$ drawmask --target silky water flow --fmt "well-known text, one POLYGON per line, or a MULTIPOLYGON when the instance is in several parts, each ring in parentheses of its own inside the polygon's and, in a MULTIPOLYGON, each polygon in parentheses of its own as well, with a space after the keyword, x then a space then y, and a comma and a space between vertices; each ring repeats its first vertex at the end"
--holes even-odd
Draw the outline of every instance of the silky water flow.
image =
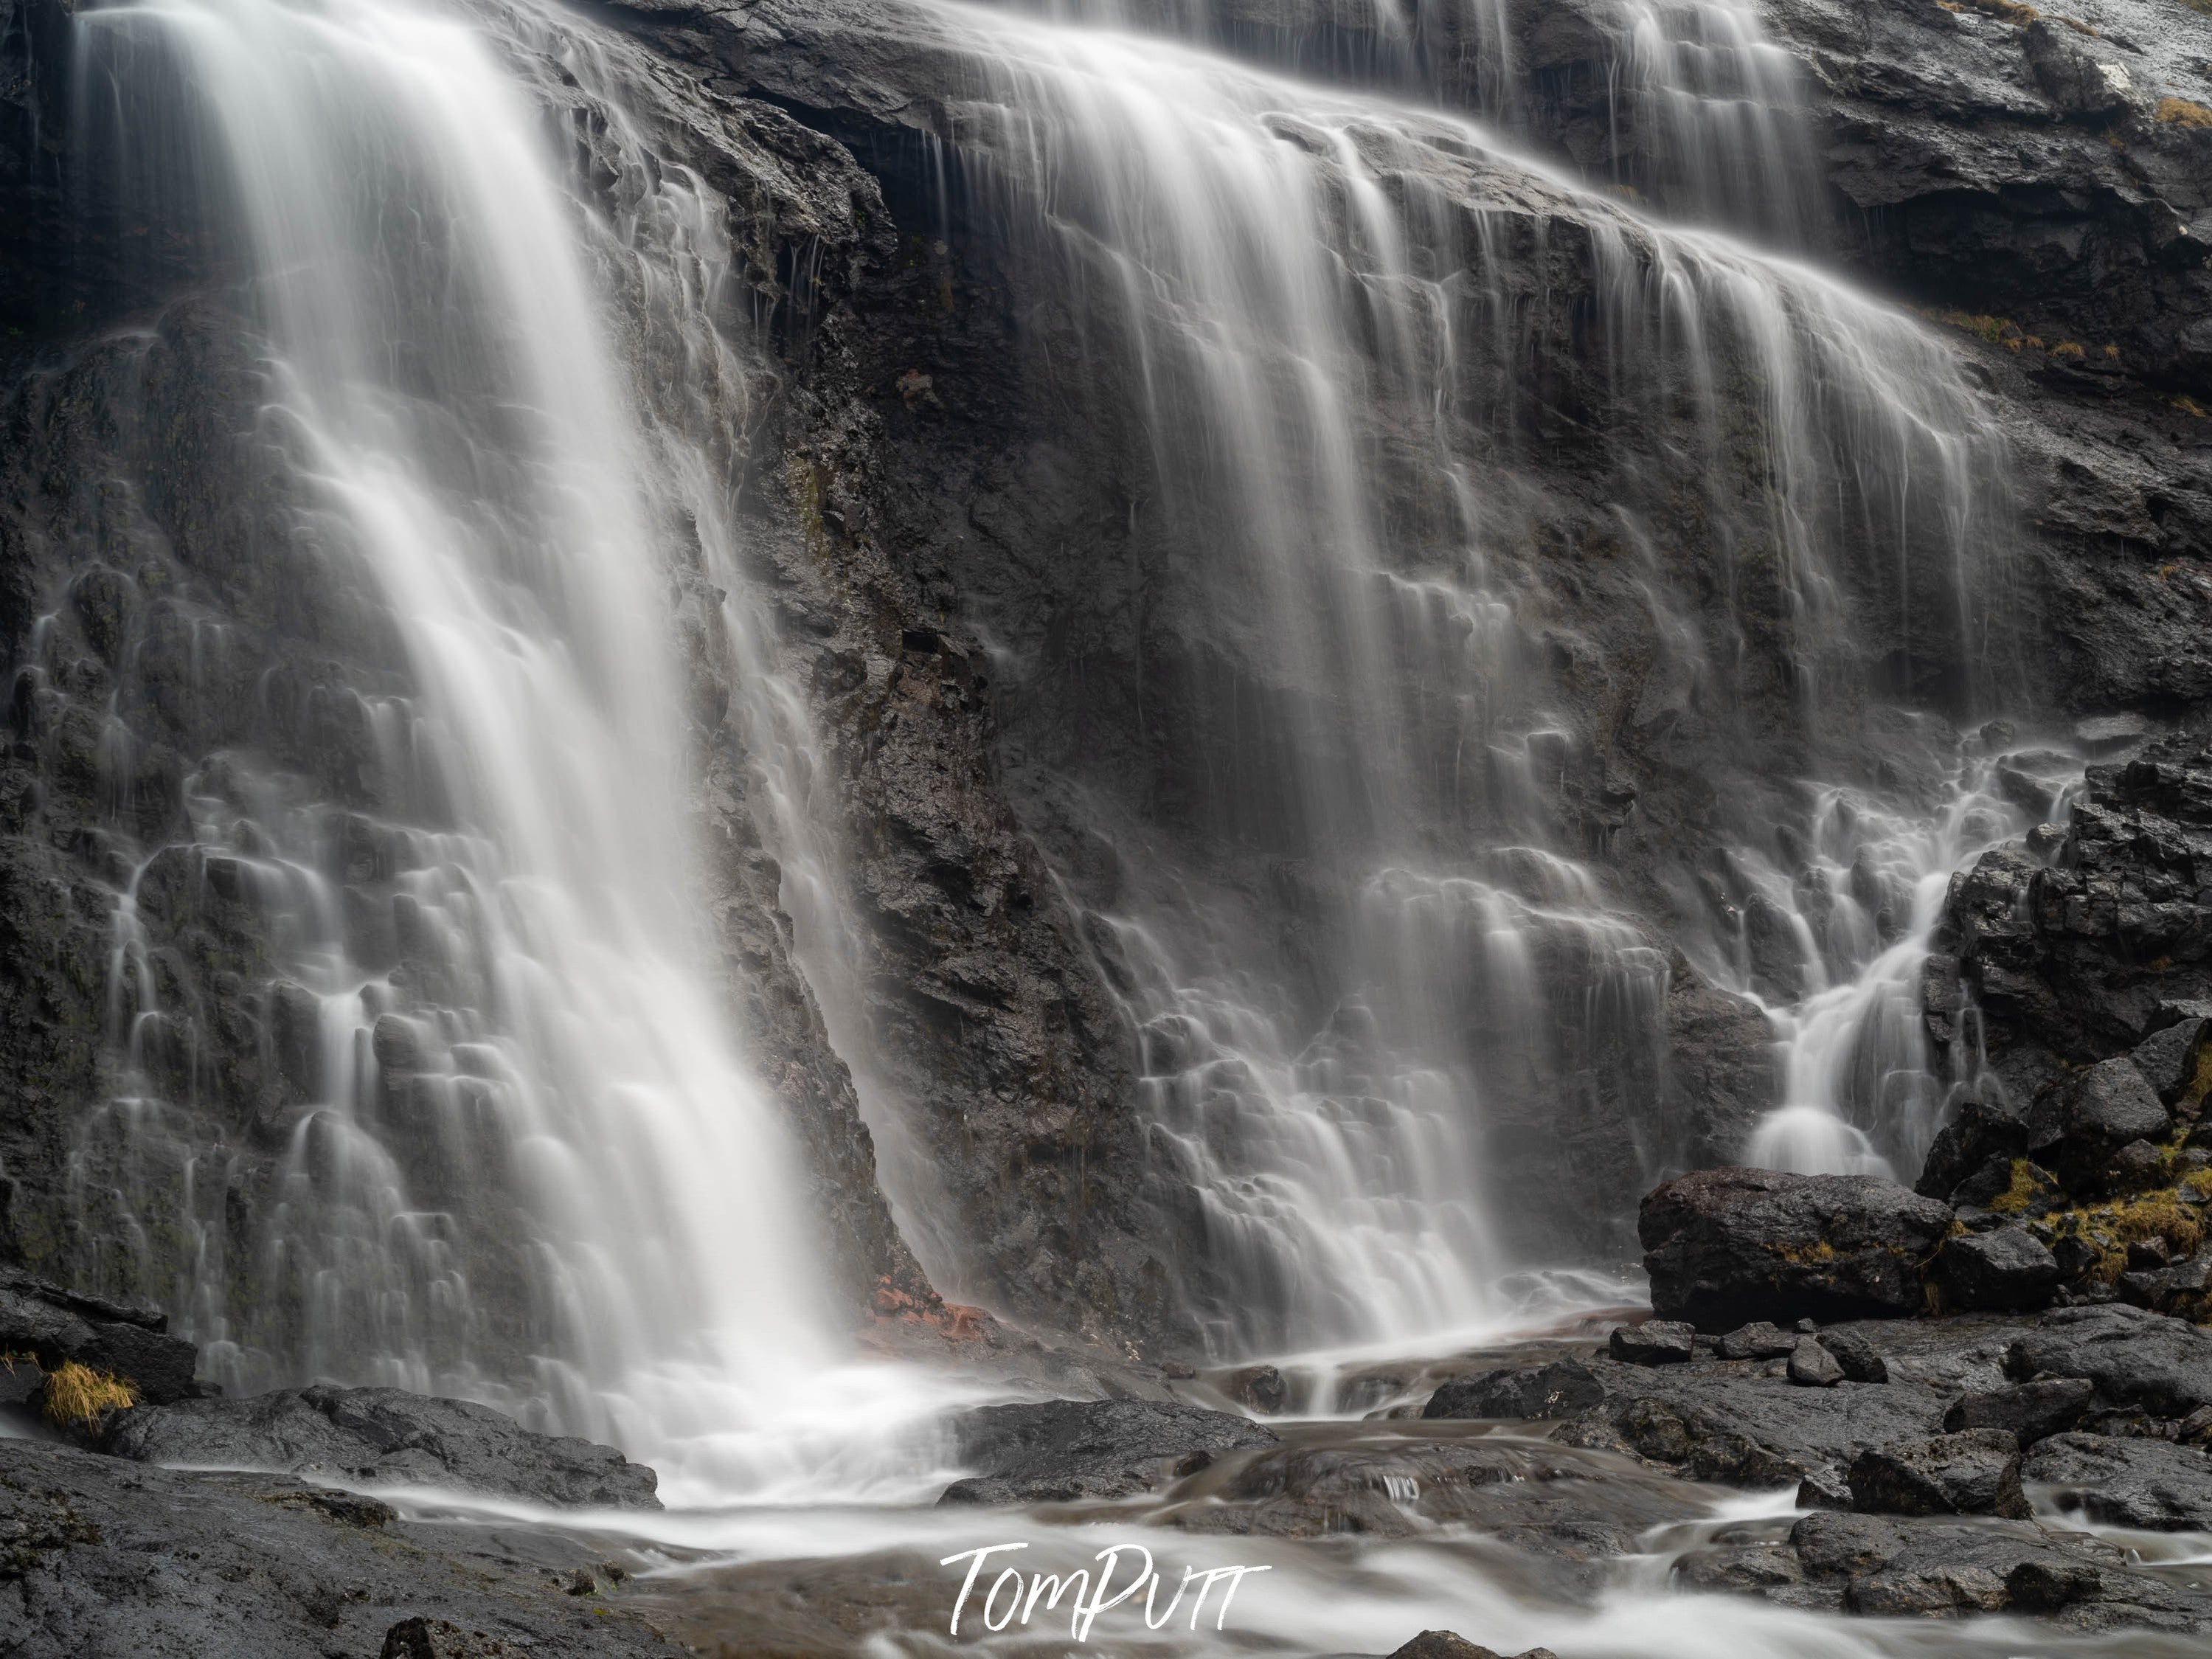
MULTIPOLYGON (((678 1493, 874 1478, 870 1459, 847 1466, 852 1413, 895 1419, 926 1405, 929 1391, 849 1364, 788 1131, 735 1046, 733 999, 710 969, 676 618, 668 597, 688 583, 696 609, 736 587, 727 504, 751 375, 726 335, 747 321, 730 280, 726 208, 689 170, 647 156, 638 124, 671 94, 633 49, 548 12, 258 0, 163 0, 84 15, 83 72, 93 148, 143 170, 158 138, 197 162, 184 179, 250 249, 250 295, 271 341, 263 438, 294 471, 295 544, 368 573, 403 647, 408 684, 361 708, 379 784, 374 813, 339 813, 242 763, 189 782, 198 844, 156 852, 146 868, 188 860, 191 878, 246 890, 284 926, 270 1022, 317 1102, 290 1128, 279 1205, 258 1244, 266 1307, 230 1306, 219 1170, 185 1165, 185 1324, 233 1389, 325 1375, 477 1396, 651 1459, 678 1493), (563 164, 549 118, 592 137, 613 184, 595 198, 563 164), (349 859, 371 878, 341 890, 349 859)), ((135 915, 142 870, 119 899, 112 1002, 125 1061, 163 1012, 135 915)), ((127 1091, 112 1109, 160 1168, 164 1114, 191 1108, 127 1091)), ((789 699, 756 661, 732 676, 773 724, 789 699)), ((740 591, 717 621, 740 657, 758 637, 740 591)))

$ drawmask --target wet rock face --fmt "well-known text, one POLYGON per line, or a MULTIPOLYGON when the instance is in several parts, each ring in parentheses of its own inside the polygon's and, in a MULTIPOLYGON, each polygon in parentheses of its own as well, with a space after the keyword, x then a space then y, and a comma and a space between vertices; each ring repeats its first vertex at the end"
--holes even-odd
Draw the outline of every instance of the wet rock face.
POLYGON ((2133 1407, 2163 1419, 2180 1419, 2212 1403, 2212 1330, 2129 1306, 2110 1305, 2060 1310, 2045 1316, 2039 1327, 2014 1339, 2004 1354, 2006 1373, 2022 1382, 2043 1375, 2087 1379, 2094 1384, 2100 1400, 2112 1407, 2133 1407))
POLYGON ((276 1471, 355 1484, 449 1486, 534 1503, 578 1507, 659 1509, 655 1471, 629 1462, 614 1448, 526 1431, 500 1413, 468 1402, 426 1397, 396 1389, 318 1387, 238 1399, 205 1399, 125 1411, 108 1425, 101 1446, 112 1455, 149 1463, 276 1471))
POLYGON ((167 1334, 167 1317, 155 1310, 76 1293, 22 1274, 0 1272, 0 1352, 28 1358, 46 1372, 70 1361, 129 1383, 140 1400, 157 1406, 192 1395, 198 1355, 193 1345, 167 1334))
POLYGON ((1421 1413, 1425 1419, 1557 1419, 1572 1417, 1601 1402, 1607 1395, 1603 1383, 1589 1368, 1574 1361, 1564 1361, 1534 1370, 1505 1369, 1442 1385, 1432 1395, 1421 1413))
POLYGON ((639 1619, 595 1599, 591 1614, 537 1571, 486 1555, 455 1556, 402 1522, 381 1503, 277 1475, 196 1474, 161 1469, 32 1441, 0 1441, 0 1522, 9 1539, 9 1569, 20 1590, 0 1604, 0 1646, 24 1659, 130 1659, 160 1652, 218 1654, 241 1659, 290 1659, 327 1653, 422 1659, 422 1649, 387 1644, 392 1627, 419 1620, 461 1632, 476 1644, 429 1648, 437 1659, 489 1659, 509 1652, 544 1659, 672 1659, 679 1651, 639 1619))
POLYGON ((1717 1332, 1751 1319, 1844 1318, 1917 1312, 1922 1304, 1924 1266, 1952 1222, 1948 1207, 1875 1177, 1803 1176, 1736 1168, 1693 1173, 1659 1187, 1646 1197, 1638 1218, 1656 1311, 1717 1332))
POLYGON ((2095 1395, 2095 1385, 2084 1377, 2061 1377, 2026 1382, 2007 1389, 1964 1395, 1947 1411, 1943 1427, 1950 1434, 1973 1429, 1996 1429, 2011 1432, 2023 1447, 2073 1428, 2088 1408, 2095 1395))
POLYGON ((1979 1016, 1988 1055, 2019 1116, 2035 1109, 2031 1126, 2077 1169, 2136 1138, 2158 1138, 2173 1111, 2193 1112, 2212 1079, 2203 1075, 2197 1004, 2212 996, 2212 755, 2180 743, 2124 764, 2092 767, 2063 838, 2048 866, 2016 848, 1996 849, 1954 881, 1946 902, 1944 948, 1953 952, 1979 1016), (2038 1097, 2057 1079, 2060 1061, 2092 1069, 2045 1105, 2038 1097))
POLYGON ((1576 1451, 1507 1437, 1432 1441, 1384 1436, 1363 1443, 1285 1446, 1237 1455, 1176 1490, 1168 1521, 1182 1530, 1217 1534, 1311 1538, 1347 1534, 1378 1538, 1412 1537, 1440 1525, 1477 1528, 1504 1547, 1535 1559, 1539 1573, 1580 1589, 1594 1589, 1595 1577, 1575 1571, 1583 1562, 1632 1549, 1639 1530, 1687 1516, 1687 1491, 1660 1477, 1636 1474, 1576 1451))
POLYGON ((2022 1229, 2002 1228, 1947 1240, 1936 1258, 1934 1271, 1949 1306, 1963 1309, 2033 1309, 2045 1305, 2059 1282, 2060 1269, 2051 1252, 2022 1229))
POLYGON ((2036 1486, 2049 1488, 2062 1511, 2076 1514, 2093 1522, 2148 1530, 2203 1530, 2212 1527, 2212 1459, 2202 1449, 2156 1439, 2110 1437, 2087 1433, 2062 1433, 2044 1440, 2032 1450, 2022 1469, 2022 1479, 2036 1486))
POLYGON ((954 1483, 939 1499, 945 1505, 1054 1502, 1127 1497, 1195 1473, 1227 1450, 1276 1444, 1273 1432, 1242 1417, 1182 1404, 1142 1401, 1060 1401, 982 1407, 957 1418, 952 1424, 959 1460, 980 1473, 954 1483))
POLYGON ((2031 1513, 2021 1487, 2021 1461, 2017 1439, 2009 1431, 1977 1428, 1923 1440, 1894 1442, 1863 1451, 1851 1462, 1847 1476, 1854 1507, 1863 1512, 1915 1516, 1987 1514, 2022 1520, 2031 1513))

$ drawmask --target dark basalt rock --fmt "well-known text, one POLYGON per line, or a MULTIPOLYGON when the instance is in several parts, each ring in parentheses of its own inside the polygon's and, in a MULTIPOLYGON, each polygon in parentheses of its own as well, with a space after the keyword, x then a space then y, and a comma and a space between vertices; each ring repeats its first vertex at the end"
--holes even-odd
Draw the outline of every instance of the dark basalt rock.
MULTIPOLYGON (((0 1440, 0 1532, 6 1535, 11 1593, 0 1600, 0 1649, 16 1659, 143 1659, 153 1654, 221 1656, 221 1659, 313 1659, 331 1653, 362 1659, 392 1651, 391 1633, 415 1620, 441 1621, 479 1645, 430 1647, 432 1655, 480 1658, 506 1651, 535 1659, 677 1659, 681 1650, 623 1608, 598 1600, 586 1617, 567 1596, 548 1594, 544 1572, 501 1550, 455 1553, 436 1531, 397 1522, 385 1505, 277 1475, 176 1473, 31 1440, 0 1440)), ((421 1650, 400 1646, 402 1659, 419 1659, 421 1650)))
POLYGON ((1608 1338, 1608 1355, 1621 1363, 1655 1365, 1688 1362, 1695 1354, 1695 1328, 1686 1322, 1655 1320, 1616 1328, 1608 1338))
POLYGON ((2205 1069, 2212 1060, 2212 1044, 2206 1041, 2212 1030, 2212 1016, 2204 1011, 2212 1005, 2187 1003, 2168 1006, 2160 1012, 2173 1012, 2181 1015, 2174 1023, 2155 1032, 2130 1053, 2130 1059, 2166 1106, 2200 1103, 2212 1082, 2205 1069))
POLYGON ((134 1409, 118 1415, 106 1431, 102 1449, 118 1458, 185 1467, 281 1471, 354 1483, 444 1486, 556 1505, 659 1509, 654 1470, 627 1461, 618 1450, 580 1439, 536 1433, 485 1406, 390 1389, 316 1387, 240 1399, 207 1399, 134 1409))
POLYGON ((1863 1333, 1845 1329, 1832 1329, 1820 1332, 1815 1339, 1834 1356, 1848 1381, 1869 1383, 1883 1383, 1889 1380, 1887 1362, 1863 1333))
POLYGON ((2006 1227, 1951 1238, 1945 1243, 1934 1264, 1936 1279, 1951 1306, 1971 1310, 2019 1310, 2041 1307, 2050 1300, 2060 1280, 2060 1269, 2051 1251, 2023 1230, 2006 1227))
POLYGON ((1605 1400, 1553 1431, 1564 1443, 1622 1450, 1704 1479, 1740 1485, 1772 1486, 1799 1482, 1809 1475, 1833 1474, 1866 1448, 1935 1435, 1941 1431, 1946 1396, 1924 1383, 1900 1379, 1876 1388, 1847 1382, 1824 1388, 1799 1387, 1730 1364, 1643 1368, 1596 1361, 1589 1367, 1603 1386, 1605 1400))
MULTIPOLYGON (((1380 1538, 1414 1536, 1443 1524, 1476 1528, 1530 1557, 1577 1562, 1633 1553, 1638 1532, 1695 1515, 1694 1495, 1679 1484, 1571 1450, 1504 1437, 1426 1440, 1410 1436, 1354 1444, 1291 1444, 1230 1455, 1185 1487, 1194 1501, 1174 1510, 1170 1519, 1180 1529, 1210 1534, 1313 1538, 1346 1533, 1380 1538)), ((1570 1570, 1554 1574, 1571 1592, 1588 1589, 1584 1573, 1570 1570)))
POLYGON ((1664 1184, 1645 1197, 1638 1221, 1656 1311, 1711 1331, 1729 1330, 1748 1320, 1838 1319, 1916 1312, 1923 1302, 1923 1265, 1950 1225, 1948 1208, 1891 1182, 1869 1176, 1809 1176, 1739 1169, 1698 1171, 1664 1184))
POLYGON ((2120 1549, 2077 1533, 2049 1533, 2040 1528, 1841 1513, 1816 1513, 1797 1520, 1779 1551, 1796 1571, 1777 1565, 1774 1585, 1741 1584, 1784 1606, 1838 1608, 1864 1616, 1942 1616, 2008 1612, 2038 1616, 2065 1627, 2092 1631, 2147 1628, 2191 1633, 2212 1626, 2212 1595, 2136 1569, 2120 1549))
POLYGON ((2155 744, 2140 759, 2090 767, 2063 838, 2047 864, 2011 848, 1995 849, 1953 881, 1937 944, 1957 957, 1961 987, 1978 1009, 1986 1055, 2014 1103, 2030 1103, 2039 1139, 2054 1137, 2078 1152, 2063 1179, 2090 1178, 2130 1139, 2162 1138, 2170 1111, 2191 1117, 2212 1081, 2200 1062, 2185 1077, 2180 1067, 2192 1038, 2155 1039, 2197 1018, 2212 993, 2212 752, 2179 738, 2155 744))
MULTIPOLYGON (((1392 1653, 1388 1659, 1505 1659, 1494 1650, 1447 1631, 1425 1631, 1392 1653)), ((1551 1650, 1545 1648, 1527 1650, 1514 1659, 1556 1659, 1551 1650)))
POLYGON ((159 1405, 185 1399, 195 1394, 196 1348, 191 1344, 166 1334, 167 1318, 157 1311, 71 1291, 21 1273, 0 1273, 0 1352, 29 1354, 46 1370, 70 1360, 131 1382, 143 1401, 159 1405))
POLYGON ((1575 1416, 1606 1399, 1607 1387, 1589 1367, 1568 1359, 1531 1370, 1504 1369, 1448 1382, 1437 1389, 1422 1412, 1423 1419, 1559 1419, 1575 1416))
POLYGON ((1969 1097, 1960 1103, 1953 1118, 1939 1131, 1928 1153, 1914 1189, 1923 1196, 1943 1201, 1956 1201, 1953 1194, 1961 1184, 1995 1164, 2004 1171, 1996 1190, 2008 1185, 2011 1161, 2027 1153, 2028 1127, 2021 1119, 1999 1106, 1969 1097))
POLYGON ((2008 1345, 2004 1363, 2008 1375, 2024 1382, 2040 1375, 2087 1379, 2095 1385, 2098 1403, 2107 1407, 2134 1407, 2162 1418, 2182 1419, 2212 1402, 2212 1331, 2125 1305, 2108 1304, 2055 1310, 2045 1316, 2039 1328, 2025 1332, 2008 1345))
POLYGON ((1996 1429, 2011 1432, 2022 1447, 2075 1427, 2090 1407, 2095 1386, 2083 1378, 2049 1378, 2002 1389, 1965 1395, 1946 1412, 1943 1425, 1948 1433, 1978 1429, 1996 1429))
POLYGON ((1786 1374, 1790 1382, 1799 1386, 1831 1387, 1845 1380, 1845 1370, 1833 1354, 1811 1335, 1799 1338, 1789 1358, 1786 1374))
POLYGON ((1798 1340, 1796 1334, 1784 1331, 1769 1321, 1756 1321, 1721 1335, 1716 1346, 1716 1352, 1722 1359, 1738 1360, 1784 1357, 1793 1352, 1798 1340))
POLYGON ((943 1505, 1054 1502, 1129 1496, 1203 1468, 1222 1452, 1279 1443, 1273 1432, 1242 1417, 1177 1403, 1139 1401, 1054 1401, 981 1407, 952 1421, 959 1460, 979 1473, 952 1484, 939 1500, 943 1505))
POLYGON ((2028 1119, 2029 1152, 2069 1188, 2089 1188, 2122 1150, 2132 1143, 2162 1139, 2171 1127, 2168 1111, 2130 1059, 2117 1058, 2102 1061, 2051 1091, 2038 1101, 2028 1119))
POLYGON ((2151 1530, 2212 1530, 2212 1459, 2202 1449, 2163 1440, 2072 1432, 2056 1435, 2033 1448, 2023 1465, 2022 1479, 2032 1485, 2055 1488, 2059 1509, 2095 1522, 2151 1530))
POLYGON ((1984 1514, 2025 1519, 2031 1512, 2021 1490, 2021 1460, 2017 1438, 2002 1430, 1979 1428, 1917 1441, 1899 1441, 1863 1451, 1850 1462, 1848 1479, 1855 1508, 1863 1512, 1917 1516, 1984 1514))

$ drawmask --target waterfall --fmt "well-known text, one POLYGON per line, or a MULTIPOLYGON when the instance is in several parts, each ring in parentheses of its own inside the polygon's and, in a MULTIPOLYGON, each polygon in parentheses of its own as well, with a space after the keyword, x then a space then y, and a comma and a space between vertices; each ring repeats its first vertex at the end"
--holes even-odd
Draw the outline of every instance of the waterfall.
MULTIPOLYGON (((782 1109, 741 1062, 700 896, 713 886, 699 838, 683 638, 727 635, 742 709, 773 775, 797 743, 741 585, 728 509, 754 376, 739 348, 750 321, 731 281, 726 206, 688 168, 647 147, 644 119, 692 120, 639 53, 530 6, 457 12, 374 1, 155 0, 82 17, 88 146, 142 185, 197 202, 250 252, 249 302, 270 341, 261 439, 298 482, 276 510, 310 567, 363 574, 396 644, 394 679, 373 696, 317 692, 361 732, 361 769, 339 809, 240 754, 189 781, 197 844, 158 851, 146 866, 249 898, 277 925, 272 1038, 312 1105, 293 1113, 257 1260, 224 1260, 221 1184, 182 1201, 198 1237, 184 1323, 233 1389, 327 1375, 478 1397, 653 1458, 681 1492, 757 1489, 822 1469, 854 1402, 890 1387, 839 1367, 842 1328, 782 1109), (234 1306, 228 1287, 258 1278, 259 1304, 234 1306)), ((118 914, 118 1024, 160 1017, 136 917, 141 872, 118 914)), ((112 1108, 143 1141, 190 1103, 131 1093, 112 1108)))
MULTIPOLYGON (((1058 276, 1081 332, 1082 396, 1136 411, 1150 475, 1138 514, 1165 624, 1141 673, 1144 714, 1166 750, 1138 777, 1064 753, 1067 810, 1116 848, 1115 892, 1096 899, 1100 949, 1139 1036, 1146 1093, 1176 1176, 1196 1189, 1204 1247, 1184 1270, 1220 1352, 1408 1338, 1498 1316, 1516 1265, 1626 1258, 1633 1195, 1669 1164, 1661 1012, 1672 971, 1641 893, 1607 861, 1614 838, 1647 834, 1577 683, 1599 670, 1579 583, 1595 584, 1654 618, 1652 661, 1629 720, 1716 774, 1717 840, 1754 848, 1853 801, 1856 829, 1821 854, 1911 887, 1911 918, 1884 940, 1840 919, 1821 958, 1855 1000, 1789 1012, 1805 1070, 1882 1009, 1896 1025, 1948 862, 2012 826, 1962 804, 1904 878, 1891 842, 1929 840, 1899 790, 1875 782, 1887 690, 1954 665, 1954 707, 1990 697, 2003 675, 2003 449, 1953 355, 1915 324, 1818 273, 1711 231, 1672 228, 1525 157, 1469 121, 1291 82, 1158 40, 935 3, 923 22, 968 63, 969 84, 946 98, 945 131, 996 236, 1058 276), (1596 478, 1565 512, 1536 476, 1570 455, 1596 478), (1577 381, 1569 337, 1601 371, 1577 381)), ((1013 649, 1021 696, 1050 699, 1053 663, 1013 649)), ((1929 1129, 1918 1104, 1877 1136, 1894 1155, 1929 1129)), ((1694 872, 1646 844, 1662 881, 1695 894, 1694 872)), ((1842 1121, 1832 1083, 1816 1108, 1842 1121)))
POLYGON ((1768 34, 1758 8, 1747 0, 1601 0, 1559 9, 1534 64, 1515 28, 1537 33, 1499 0, 1352 0, 1272 15, 1229 0, 1000 0, 1060 19, 1170 33, 1311 73, 1345 76, 1468 109, 1503 130, 1529 134, 1601 182, 1680 217, 1732 227, 1788 250, 1816 246, 1826 240, 1826 185, 1815 155, 1802 70, 1768 34))

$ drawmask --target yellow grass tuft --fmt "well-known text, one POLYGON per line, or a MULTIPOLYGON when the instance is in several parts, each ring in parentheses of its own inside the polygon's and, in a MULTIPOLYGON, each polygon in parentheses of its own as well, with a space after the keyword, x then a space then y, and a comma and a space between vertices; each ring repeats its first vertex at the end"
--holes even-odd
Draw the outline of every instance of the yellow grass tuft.
POLYGON ((137 1391, 132 1385, 108 1373, 98 1372, 76 1362, 66 1361, 47 1375, 43 1391, 43 1412, 48 1421, 58 1427, 92 1424, 108 1411, 128 1408, 138 1403, 137 1391))
POLYGON ((2154 110, 2154 118, 2161 123, 2194 129, 2212 128, 2212 108, 2187 100, 2169 96, 2160 99, 2154 110))

